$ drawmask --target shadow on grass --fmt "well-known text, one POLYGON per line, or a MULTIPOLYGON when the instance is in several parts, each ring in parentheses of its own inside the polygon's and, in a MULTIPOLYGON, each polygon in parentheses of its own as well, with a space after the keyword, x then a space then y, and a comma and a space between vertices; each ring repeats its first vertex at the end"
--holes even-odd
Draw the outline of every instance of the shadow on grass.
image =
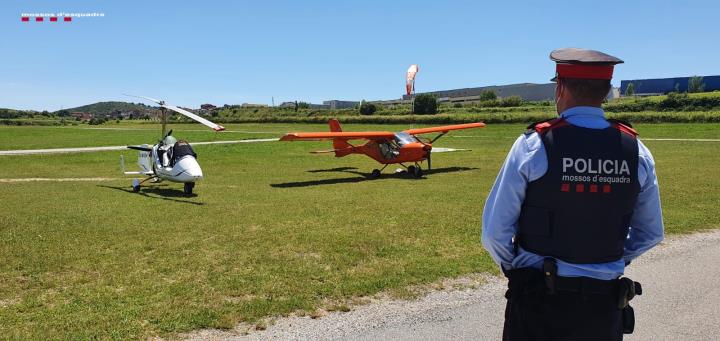
POLYGON ((306 172, 315 173, 334 172, 346 172, 351 170, 355 170, 358 168, 354 167, 336 167, 338 168, 325 169, 309 170, 306 172))
POLYGON ((159 199, 176 202, 197 205, 204 205, 204 203, 178 199, 175 198, 186 198, 197 197, 197 194, 186 194, 181 190, 169 188, 159 188, 169 186, 164 184, 162 185, 155 185, 152 187, 141 187, 139 192, 133 192, 132 188, 123 186, 123 187, 116 186, 98 185, 100 187, 118 190, 129 193, 155 199, 159 199))
MULTIPOLYGON (((346 183, 356 183, 366 181, 379 180, 376 178, 371 178, 368 173, 363 173, 351 170, 358 168, 350 167, 342 167, 324 170, 312 170, 307 172, 319 173, 322 172, 342 172, 362 175, 358 177, 317 180, 271 184, 269 186, 276 188, 285 188, 304 187, 322 185, 326 185, 346 183)), ((474 167, 447 167, 445 168, 438 168, 424 171, 424 175, 427 175, 458 172, 469 171, 479 169, 474 167)), ((387 179, 410 180, 416 181, 425 179, 425 177, 415 179, 405 172, 399 172, 397 173, 390 173, 381 175, 380 179, 387 179)))

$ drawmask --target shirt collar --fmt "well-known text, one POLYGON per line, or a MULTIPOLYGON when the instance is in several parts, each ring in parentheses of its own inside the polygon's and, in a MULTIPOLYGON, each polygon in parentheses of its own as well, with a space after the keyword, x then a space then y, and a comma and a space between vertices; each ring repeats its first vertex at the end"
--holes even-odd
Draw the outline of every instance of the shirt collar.
POLYGON ((600 118, 604 118, 604 113, 603 109, 598 107, 584 106, 575 106, 577 107, 572 107, 562 112, 560 116, 564 118, 567 118, 575 116, 590 116, 600 118))

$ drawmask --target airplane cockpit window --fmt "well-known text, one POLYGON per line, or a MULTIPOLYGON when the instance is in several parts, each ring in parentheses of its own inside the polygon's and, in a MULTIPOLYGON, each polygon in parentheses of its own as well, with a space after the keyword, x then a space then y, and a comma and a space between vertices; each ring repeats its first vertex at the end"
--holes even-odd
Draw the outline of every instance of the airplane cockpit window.
POLYGON ((400 147, 410 143, 418 142, 416 138, 414 136, 404 132, 399 132, 395 134, 395 138, 394 140, 396 144, 400 147))

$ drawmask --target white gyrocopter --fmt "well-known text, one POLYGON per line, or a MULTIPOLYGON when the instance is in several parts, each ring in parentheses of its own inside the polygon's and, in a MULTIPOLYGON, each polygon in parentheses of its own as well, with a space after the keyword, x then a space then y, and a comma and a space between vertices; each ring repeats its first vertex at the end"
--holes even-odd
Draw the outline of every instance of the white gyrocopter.
POLYGON ((184 183, 184 193, 188 195, 192 194, 195 183, 203 178, 203 173, 197 160, 197 156, 188 142, 183 140, 179 141, 172 136, 172 130, 166 132, 168 110, 177 112, 217 131, 223 131, 224 127, 176 106, 166 104, 164 101, 146 97, 125 94, 128 96, 140 98, 159 104, 161 112, 160 116, 162 128, 162 138, 154 145, 127 146, 127 148, 139 151, 138 161, 139 171, 126 172, 124 158, 121 154, 121 170, 126 175, 142 175, 147 176, 144 180, 133 179, 132 188, 134 192, 139 192, 141 184, 150 181, 156 183, 165 180, 173 182, 184 183))

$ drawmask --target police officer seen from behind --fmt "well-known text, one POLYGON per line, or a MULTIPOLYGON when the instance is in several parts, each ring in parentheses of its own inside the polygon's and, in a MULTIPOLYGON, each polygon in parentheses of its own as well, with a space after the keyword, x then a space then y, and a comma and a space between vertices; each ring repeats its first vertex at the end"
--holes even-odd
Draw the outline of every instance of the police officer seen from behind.
POLYGON ((642 291, 639 283, 622 277, 625 268, 631 261, 663 240, 663 227, 657 182, 652 155, 637 137, 637 133, 628 123, 605 119, 601 104, 609 92, 614 65, 624 62, 615 57, 593 50, 569 48, 552 51, 550 57, 556 63, 556 102, 559 118, 533 124, 514 142, 486 202, 483 215, 482 243, 509 279, 503 340, 621 340, 624 333, 632 333, 635 315, 627 302, 642 291))

